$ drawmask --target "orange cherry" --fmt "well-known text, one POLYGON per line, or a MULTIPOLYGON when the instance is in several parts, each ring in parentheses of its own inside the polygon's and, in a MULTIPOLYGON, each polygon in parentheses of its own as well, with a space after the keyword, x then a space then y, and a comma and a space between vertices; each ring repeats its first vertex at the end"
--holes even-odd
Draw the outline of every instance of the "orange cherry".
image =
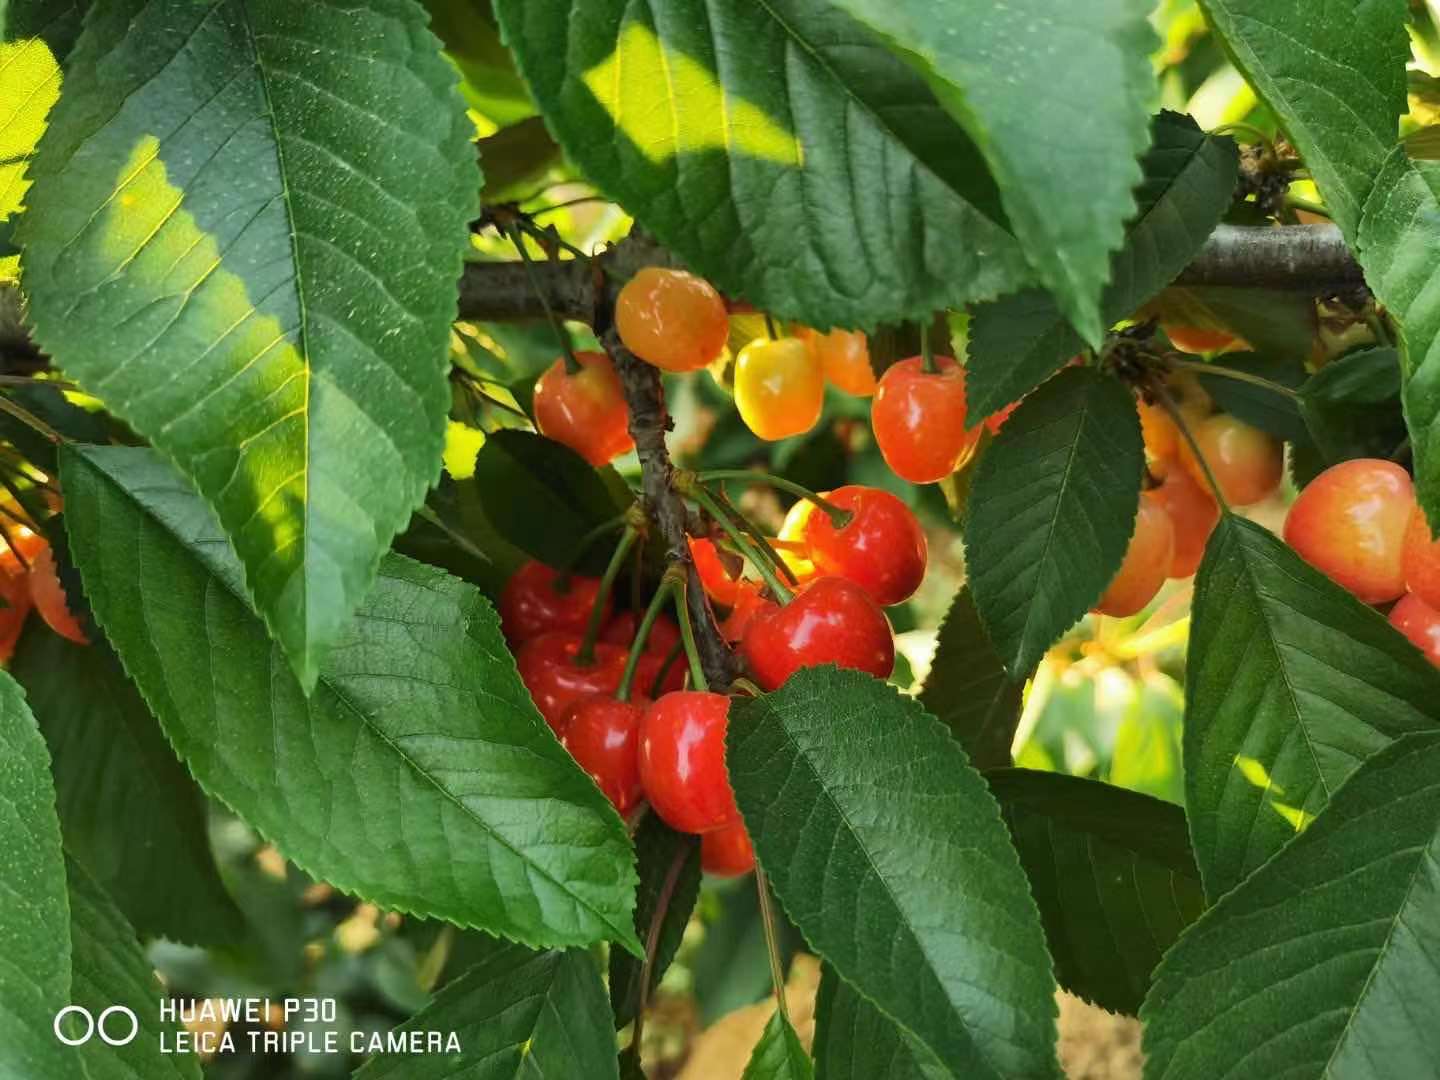
POLYGON ((16 647, 27 617, 32 607, 32 602, 28 585, 28 574, 18 569, 13 570, 0 568, 0 595, 5 605, 0 611, 0 664, 8 663, 16 647))
POLYGON ((1161 325, 1174 347, 1181 351, 1194 354, 1203 354, 1219 351, 1235 343, 1236 339, 1225 331, 1182 325, 1165 323, 1161 325))
POLYGON ((935 356, 936 372, 925 372, 922 357, 912 357, 890 366, 879 379, 872 407, 872 426, 878 447, 887 464, 897 476, 914 483, 940 482, 961 467, 973 454, 981 432, 966 430, 965 372, 952 357, 935 356))
POLYGON ((1406 593, 1390 612, 1389 621, 1423 652, 1433 665, 1440 667, 1440 612, 1412 593, 1406 593))
MULTIPOLYGON (((1227 503, 1241 508, 1259 502, 1278 491, 1283 478, 1283 446, 1278 440, 1228 414, 1219 414, 1207 418, 1192 428, 1192 434, 1227 503)), ((1179 447, 1179 460, 1197 484, 1209 487, 1205 472, 1188 443, 1182 438, 1179 447)))
POLYGON ((1402 555, 1405 580, 1408 589, 1432 608, 1440 607, 1440 542, 1432 534, 1423 510, 1417 504, 1412 510, 1404 540, 1402 555))
POLYGON ((740 575, 741 566, 737 565, 733 569, 725 564, 718 548, 713 540, 707 537, 687 538, 690 552, 703 588, 712 601, 723 606, 734 606, 743 586, 747 584, 740 575))
POLYGON ((740 416, 755 435, 764 440, 774 441, 809 431, 819 419, 824 399, 824 374, 819 362, 798 338, 783 337, 775 339, 757 339, 741 349, 736 361, 734 377, 734 397, 740 416))
POLYGON ((746 580, 729 614, 721 624, 720 629, 723 638, 728 642, 734 643, 742 640, 752 622, 759 616, 769 614, 779 610, 779 605, 763 596, 759 585, 746 580))
POLYGON ((1415 504, 1412 481, 1407 472, 1395 463, 1378 459, 1356 459, 1340 463, 1322 472, 1304 489, 1289 510, 1284 527, 1284 539, 1306 561, 1366 603, 1383 603, 1397 598, 1407 589, 1403 555, 1407 531, 1415 504))
POLYGON ((804 328, 799 335, 820 363, 826 379, 844 392, 855 396, 868 397, 874 393, 877 382, 870 360, 866 335, 862 332, 838 329, 822 334, 814 329, 804 328))
POLYGON ((574 354, 582 369, 574 375, 567 374, 565 359, 558 359, 541 377, 534 387, 533 408, 537 427, 542 434, 573 449, 595 467, 603 466, 635 446, 628 430, 628 411, 620 380, 608 355, 598 352, 583 351, 574 354))
POLYGON ((642 268, 620 291, 615 304, 615 324, 621 340, 632 353, 655 366, 671 372, 693 371, 707 366, 720 356, 728 338, 729 323, 724 301, 707 281, 685 271, 654 267, 642 268))
POLYGON ((1202 561, 1208 540, 1219 520, 1220 511, 1209 491, 1196 484, 1185 470, 1176 469, 1169 471, 1161 485, 1146 492, 1146 497, 1163 508, 1170 517, 1174 530, 1174 548, 1167 576, 1171 578, 1187 578, 1194 574, 1202 561))
POLYGON ((819 571, 811 559, 806 535, 811 518, 816 509, 814 504, 807 499, 798 499, 788 510, 776 538, 772 543, 780 558, 793 574, 798 585, 802 585, 814 578, 819 571))
POLYGON ((1117 617, 1128 617, 1141 611, 1156 595, 1167 577, 1174 556, 1174 527, 1168 513, 1155 501, 1141 498, 1133 534, 1120 568, 1100 599, 1092 610, 1097 613, 1117 617))
POLYGON ((1181 436, 1175 423, 1161 405, 1148 403, 1142 399, 1137 403, 1147 461, 1165 463, 1177 455, 1181 436))
POLYGON ((701 867, 708 874, 721 877, 737 877, 752 871, 756 862, 753 846, 742 821, 738 821, 701 835, 701 867))

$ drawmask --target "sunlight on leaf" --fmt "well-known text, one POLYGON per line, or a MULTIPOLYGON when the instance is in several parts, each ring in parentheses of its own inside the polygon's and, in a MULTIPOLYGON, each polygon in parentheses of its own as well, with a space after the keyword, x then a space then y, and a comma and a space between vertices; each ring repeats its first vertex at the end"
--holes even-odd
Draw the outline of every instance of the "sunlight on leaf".
MULTIPOLYGON (((29 156, 45 127, 47 117, 60 92, 61 72, 49 46, 41 37, 0 43, 0 122, 0 222, 20 208, 30 182, 26 177, 29 156)), ((18 256, 0 257, 0 280, 14 277, 18 256)))

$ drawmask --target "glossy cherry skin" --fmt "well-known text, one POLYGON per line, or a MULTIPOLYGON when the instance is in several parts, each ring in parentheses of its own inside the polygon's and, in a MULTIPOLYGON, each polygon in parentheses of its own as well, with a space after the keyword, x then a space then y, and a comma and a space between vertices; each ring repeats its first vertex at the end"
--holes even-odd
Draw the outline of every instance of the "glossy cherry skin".
POLYGON ((500 597, 499 608, 504 635, 513 646, 545 633, 559 630, 583 632, 599 592, 599 580, 571 574, 567 592, 557 588, 558 572, 544 564, 533 560, 525 563, 508 580, 500 597))
POLYGON ((720 877, 737 877, 752 871, 755 866, 755 855, 752 843, 742 821, 737 822, 704 834, 701 838, 701 866, 705 873, 720 877))
POLYGON ((1137 404, 1147 462, 1152 463, 1167 463, 1177 456, 1180 434, 1174 422, 1161 405, 1139 400, 1137 404))
POLYGON ((609 696, 595 695, 579 698, 570 705, 562 722, 562 743, 623 816, 643 798, 639 766, 640 727, 648 700, 642 697, 623 703, 609 696))
POLYGON ((721 354, 729 336, 729 321, 723 299, 706 280, 684 271, 649 267, 641 269, 620 291, 615 306, 616 329, 625 346, 638 357, 663 370, 681 372, 705 368, 721 354))
POLYGON ((706 537, 688 539, 689 549, 703 588, 712 601, 723 606, 732 606, 746 583, 740 576, 743 565, 727 566, 714 541, 706 537))
MULTIPOLYGON (((617 612, 606 625, 600 636, 601 641, 622 646, 628 649, 633 643, 641 616, 633 610, 617 612)), ((645 646, 645 653, 665 657, 680 639, 678 627, 668 615, 660 614, 652 624, 645 646)))
POLYGON ((1407 589, 1403 555, 1406 534, 1415 505, 1412 481, 1404 469, 1392 462, 1378 459, 1357 459, 1336 464, 1316 477, 1300 494, 1288 512, 1283 537, 1301 557, 1366 603, 1383 603, 1397 598, 1407 589))
POLYGON ((720 626, 722 637, 728 642, 734 643, 743 639, 752 621, 759 615, 780 610, 778 605, 764 597, 758 584, 747 582, 746 589, 741 592, 731 610, 720 626))
POLYGON ((1423 652, 1433 665, 1440 667, 1440 613, 1411 592, 1401 598, 1390 612, 1389 621, 1423 652))
MULTIPOLYGON (((1254 505, 1278 491, 1283 478, 1283 445, 1271 436, 1227 414, 1220 414, 1207 418, 1192 428, 1192 433, 1228 504, 1239 507, 1254 505)), ((1203 468, 1183 436, 1179 445, 1179 459, 1196 483, 1209 488, 1203 468)))
POLYGON ((888 368, 880 378, 872 406, 871 422, 876 442, 887 465, 897 476, 914 483, 940 482, 971 458, 981 434, 980 429, 965 431, 966 412, 965 371, 950 357, 936 356, 936 373, 925 373, 920 356, 902 360, 888 368))
POLYGON ((613 695, 618 688, 627 656, 625 649, 602 641, 595 645, 593 661, 582 665, 577 661, 582 635, 557 630, 529 640, 521 646, 515 657, 519 673, 541 715, 557 734, 563 735, 563 721, 570 706, 579 698, 592 695, 613 695))
POLYGON ((798 338, 784 337, 776 339, 758 339, 742 348, 736 359, 734 374, 734 397, 738 412, 749 429, 760 439, 773 441, 808 432, 820 418, 824 395, 824 374, 819 362, 798 338))
POLYGON ((870 360, 866 335, 862 332, 838 329, 823 334, 807 328, 799 335, 819 362, 826 379, 842 391, 855 396, 868 397, 874 393, 877 382, 870 360))
POLYGON ((1403 569, 1408 589, 1432 608, 1440 608, 1440 543, 1432 534, 1424 513, 1417 504, 1412 511, 1403 546, 1403 569))
POLYGON ((1155 596, 1165 581, 1172 563, 1174 544, 1174 526, 1165 509, 1152 500, 1141 498, 1133 534, 1120 568, 1100 599, 1092 610, 1097 613, 1117 617, 1129 617, 1141 611, 1155 596))
POLYGON ((728 721, 729 697, 703 691, 682 691, 663 695, 647 707, 641 724, 639 759, 640 775, 645 795, 654 810, 671 827, 683 832, 702 834, 739 820, 739 813, 726 769, 724 740, 728 721))
POLYGON ((882 679, 890 676, 894 663, 894 643, 892 631, 883 611, 860 586, 837 576, 819 577, 799 592, 790 602, 774 611, 762 611, 751 620, 742 641, 742 653, 757 683, 765 690, 775 690, 799 668, 828 664, 863 671, 882 679))
POLYGON ((1200 354, 1216 352, 1231 346, 1236 340, 1232 335, 1224 331, 1167 323, 1162 325, 1167 336, 1176 349, 1187 353, 1200 354))
POLYGON ((853 513, 850 521, 837 529, 828 513, 818 508, 807 516, 804 534, 811 560, 820 574, 840 576, 862 587, 881 607, 897 604, 912 596, 924 578, 928 557, 927 539, 916 517, 898 497, 880 489, 849 484, 824 495, 827 501, 853 513))
POLYGON ((798 499, 789 509, 772 544, 781 560, 793 575, 795 585, 802 586, 814 578, 818 572, 811 558, 806 534, 811 516, 815 511, 815 505, 807 499, 798 499))
POLYGON ((628 430, 628 411, 620 381, 608 356, 603 353, 582 351, 575 354, 582 370, 574 375, 567 374, 564 359, 558 359, 540 378, 534 387, 533 408, 536 425, 542 434, 573 449, 595 467, 603 466, 635 446, 628 430))
POLYGON ((1162 507, 1171 519, 1174 535, 1174 547, 1167 576, 1171 578, 1187 578, 1195 573, 1203 559, 1207 543, 1219 521, 1220 511, 1213 497, 1195 482, 1184 469, 1169 470, 1161 485, 1144 493, 1145 497, 1162 507))
POLYGON ((79 622, 69 608, 66 593, 58 575, 57 567, 51 550, 47 544, 31 557, 31 571, 28 577, 29 594, 35 609, 49 626, 58 634, 76 643, 88 645, 89 640, 79 622))

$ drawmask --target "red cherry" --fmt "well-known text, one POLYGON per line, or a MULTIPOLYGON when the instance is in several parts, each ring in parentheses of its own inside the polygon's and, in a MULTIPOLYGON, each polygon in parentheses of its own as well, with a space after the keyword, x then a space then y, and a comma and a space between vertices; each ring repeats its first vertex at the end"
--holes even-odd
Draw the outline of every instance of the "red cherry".
POLYGON ((562 724, 562 743, 623 816, 640 801, 642 794, 639 766, 639 731, 645 708, 650 703, 644 697, 623 703, 609 696, 598 695, 579 698, 569 706, 562 724))
MULTIPOLYGON (((653 623, 646 641, 645 653, 665 657, 680 639, 678 627, 668 615, 660 614, 653 623)), ((629 648, 634 641, 640 618, 634 610, 626 610, 616 614, 605 627, 599 640, 629 648)))
POLYGON ((628 429, 628 412, 621 383, 608 356, 601 352, 584 351, 574 354, 582 370, 573 375, 567 374, 565 361, 559 358, 536 382, 533 395, 533 410, 537 427, 542 434, 573 449, 594 466, 602 466, 635 447, 628 429))
POLYGON ((872 405, 872 425, 877 445, 888 466, 898 477, 916 483, 940 482, 966 462, 972 454, 982 432, 966 430, 965 371, 950 357, 936 356, 936 373, 925 373, 920 356, 904 360, 890 366, 880 378, 872 405))
POLYGON ((738 877, 753 870, 756 862, 753 846, 742 821, 738 821, 701 836, 701 866, 706 873, 721 877, 738 877))
MULTIPOLYGON (((649 692, 669 656, 647 650, 638 661, 633 685, 637 691, 649 692)), ((684 687, 687 671, 687 665, 682 657, 676 657, 675 661, 671 663, 660 686, 655 690, 656 694, 677 691, 684 687)))
POLYGON ((928 554, 927 539, 915 516, 898 497, 880 489, 849 485, 824 494, 828 501, 853 513, 849 522, 836 529, 829 514, 818 509, 806 518, 804 539, 808 543, 810 558, 820 574, 840 576, 862 587, 881 607, 897 604, 911 596, 924 578, 928 554))
POLYGON ((742 640, 751 622, 761 613, 778 611, 780 606, 762 596, 759 584, 747 583, 747 588, 741 592, 727 617, 720 626, 723 638, 728 642, 736 642, 742 640))
POLYGON ((1166 579, 1172 562, 1174 545, 1174 526, 1165 509, 1154 501, 1142 498, 1139 505, 1134 530, 1121 566, 1114 578, 1092 610, 1097 613, 1118 617, 1128 617, 1141 611, 1156 595, 1166 579))
POLYGON ((570 575, 568 590, 561 591, 557 584, 558 572, 534 560, 525 563, 510 577, 501 595, 499 606, 503 630, 508 641, 514 646, 549 631, 564 630, 579 633, 584 630, 599 591, 599 579, 570 575))
POLYGON ((612 644, 600 642, 595 645, 593 660, 587 664, 579 664, 576 659, 582 642, 582 635, 556 630, 523 643, 517 654, 517 665, 520 675, 541 715, 557 734, 563 734, 562 724, 568 708, 579 698, 589 695, 613 695, 618 688, 627 656, 625 649, 612 644))
POLYGON ((1403 558, 1406 534, 1415 505, 1412 480, 1402 467, 1381 459, 1357 459, 1343 462, 1324 471, 1303 490, 1290 509, 1284 527, 1284 539, 1304 559, 1367 604, 1383 603, 1397 598, 1405 591, 1406 581, 1403 558))
POLYGON ((1174 535, 1174 549, 1167 575, 1171 578, 1187 578, 1194 574, 1202 561, 1208 540, 1219 520, 1220 512, 1217 504, 1207 490, 1197 485, 1184 469, 1169 470, 1160 486, 1146 492, 1146 497, 1164 509, 1171 519, 1174 535))
POLYGON ((714 602, 723 606, 733 606, 745 582, 738 576, 739 566, 735 567, 736 573, 732 575, 731 568, 726 565, 714 541, 706 537, 687 539, 690 551, 703 588, 714 602))
POLYGON ((992 435, 998 434, 1007 420, 1019 405, 1020 401, 1015 401, 985 419, 984 425, 992 435))
POLYGON ((894 666, 894 641, 890 626, 883 611, 861 587, 840 577, 824 576, 807 585, 789 603, 773 611, 759 613, 751 620, 742 642, 742 652, 753 675, 762 689, 775 690, 799 668, 831 663, 886 679, 894 666))
POLYGON ((647 707, 641 725, 639 759, 642 784, 647 799, 660 817, 673 828, 687 833, 705 833, 739 820, 739 813, 726 770, 724 739, 728 720, 729 698, 719 694, 699 691, 680 691, 662 696, 647 707))
POLYGON ((1433 537, 1423 510, 1417 504, 1412 511, 1403 545, 1403 569, 1408 589, 1432 608, 1440 607, 1440 542, 1433 537))
POLYGON ((1406 593, 1390 612, 1389 621, 1423 652, 1433 665, 1440 667, 1440 612, 1412 593, 1406 593))

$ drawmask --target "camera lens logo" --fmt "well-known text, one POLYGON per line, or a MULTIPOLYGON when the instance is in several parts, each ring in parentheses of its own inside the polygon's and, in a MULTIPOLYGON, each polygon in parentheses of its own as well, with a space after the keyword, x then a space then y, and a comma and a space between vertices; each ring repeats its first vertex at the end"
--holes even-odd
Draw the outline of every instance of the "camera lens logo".
POLYGON ((59 1041, 70 1046, 78 1046, 88 1043, 97 1033, 101 1040, 110 1046, 119 1047, 127 1045, 135 1039, 138 1033, 138 1018, 132 1010, 122 1005, 112 1005, 103 1010, 97 1018, 86 1008, 70 1004, 57 1012, 53 1025, 54 1034, 59 1041), (66 1017, 72 1014, 83 1017, 84 1034, 78 1037, 69 1037, 62 1030, 62 1024, 66 1017), (124 1026, 126 1017, 129 1023, 127 1033, 124 1026), (111 1022, 114 1015, 121 1018, 111 1022))

